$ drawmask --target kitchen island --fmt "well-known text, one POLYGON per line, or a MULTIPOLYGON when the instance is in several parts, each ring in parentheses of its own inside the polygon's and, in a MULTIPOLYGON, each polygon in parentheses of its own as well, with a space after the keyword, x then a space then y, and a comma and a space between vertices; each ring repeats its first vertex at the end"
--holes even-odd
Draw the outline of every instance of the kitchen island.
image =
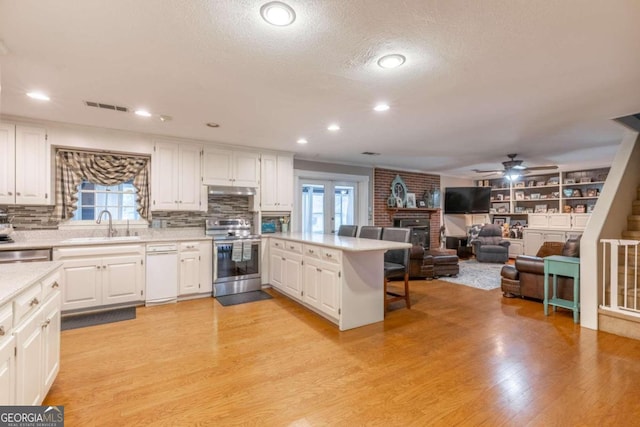
POLYGON ((384 320, 384 254, 387 250, 411 248, 411 243, 406 243, 347 237, 334 235, 298 233, 274 233, 265 236, 267 252, 264 258, 268 281, 274 288, 338 325, 340 330, 346 330, 382 321, 384 320))

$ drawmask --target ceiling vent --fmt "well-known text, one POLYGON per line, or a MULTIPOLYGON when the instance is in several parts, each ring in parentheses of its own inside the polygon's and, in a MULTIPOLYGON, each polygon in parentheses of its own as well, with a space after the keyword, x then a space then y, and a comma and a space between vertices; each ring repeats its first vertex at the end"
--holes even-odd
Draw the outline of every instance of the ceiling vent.
POLYGON ((380 153, 365 151, 366 152, 362 152, 361 154, 371 156, 375 156, 380 155, 380 153))
POLYGON ((96 102, 89 101, 85 101, 85 105, 89 107, 91 107, 109 110, 116 111, 125 112, 129 112, 129 109, 126 107, 109 104, 96 102))

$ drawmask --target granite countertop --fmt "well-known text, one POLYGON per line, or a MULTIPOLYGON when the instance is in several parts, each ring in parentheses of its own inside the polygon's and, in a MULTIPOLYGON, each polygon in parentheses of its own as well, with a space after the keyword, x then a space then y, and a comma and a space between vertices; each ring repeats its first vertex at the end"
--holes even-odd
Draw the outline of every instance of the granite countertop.
POLYGON ((55 230, 16 231, 11 236, 15 242, 0 245, 0 251, 27 249, 49 249, 54 247, 123 244, 144 244, 154 242, 202 241, 211 240, 211 236, 206 236, 203 229, 199 228, 151 229, 132 229, 131 232, 138 235, 124 236, 120 235, 110 239, 105 237, 104 230, 93 231, 55 230))
POLYGON ((25 289, 41 280, 56 269, 63 265, 61 262, 49 261, 47 262, 15 263, 13 264, 0 264, 0 305, 9 301, 25 289))
POLYGON ((413 246, 409 243, 397 242, 362 238, 346 237, 339 236, 335 234, 299 233, 271 233, 266 235, 262 235, 263 238, 274 238, 312 244, 337 249, 356 252, 401 249, 410 248, 413 246))

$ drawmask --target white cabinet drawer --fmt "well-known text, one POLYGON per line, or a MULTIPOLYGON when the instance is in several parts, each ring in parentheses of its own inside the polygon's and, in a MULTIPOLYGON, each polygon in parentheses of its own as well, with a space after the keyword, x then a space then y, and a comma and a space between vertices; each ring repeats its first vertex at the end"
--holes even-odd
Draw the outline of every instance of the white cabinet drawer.
POLYGON ((269 238, 270 242, 269 244, 270 248, 283 249, 285 248, 285 242, 282 240, 274 239, 270 239, 269 238))
POLYGON ((26 318, 29 315, 37 310, 42 302, 42 290, 41 283, 39 282, 33 285, 17 297, 14 301, 14 325, 18 325, 22 319, 26 318))
POLYGON ((310 257, 318 259, 321 259, 322 253, 322 248, 321 248, 317 246, 309 245, 304 245, 303 248, 303 252, 304 256, 310 257))
POLYGON ((288 252, 302 254, 303 248, 303 244, 298 242, 286 241, 284 243, 285 248, 288 252))
POLYGON ((180 245, 180 250, 181 252, 190 251, 199 251, 199 242, 181 242, 180 245))
POLYGON ((341 262, 341 251, 326 248, 322 248, 322 252, 321 259, 326 262, 333 263, 337 264, 341 262))
POLYGON ((13 311, 11 302, 0 307, 0 342, 5 337, 9 336, 11 330, 13 326, 13 311))
POLYGON ((42 282, 42 296, 43 300, 46 300, 50 294, 61 287, 61 278, 59 271, 45 278, 42 282))

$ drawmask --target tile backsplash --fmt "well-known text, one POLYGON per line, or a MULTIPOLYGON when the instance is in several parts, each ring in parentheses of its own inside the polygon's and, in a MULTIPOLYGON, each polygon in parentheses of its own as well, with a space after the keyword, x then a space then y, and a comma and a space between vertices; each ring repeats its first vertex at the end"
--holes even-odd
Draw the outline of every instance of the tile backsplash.
MULTIPOLYGON (((181 228, 190 227, 204 228, 205 219, 210 218, 216 219, 227 218, 242 218, 252 222, 254 213, 249 211, 249 196, 227 195, 208 195, 208 212, 176 211, 154 211, 152 215, 153 219, 165 220, 168 228, 181 228)), ((9 218, 13 218, 12 222, 16 230, 35 230, 58 229, 59 220, 52 217, 54 206, 7 205, 0 208, 6 211, 9 218)))

